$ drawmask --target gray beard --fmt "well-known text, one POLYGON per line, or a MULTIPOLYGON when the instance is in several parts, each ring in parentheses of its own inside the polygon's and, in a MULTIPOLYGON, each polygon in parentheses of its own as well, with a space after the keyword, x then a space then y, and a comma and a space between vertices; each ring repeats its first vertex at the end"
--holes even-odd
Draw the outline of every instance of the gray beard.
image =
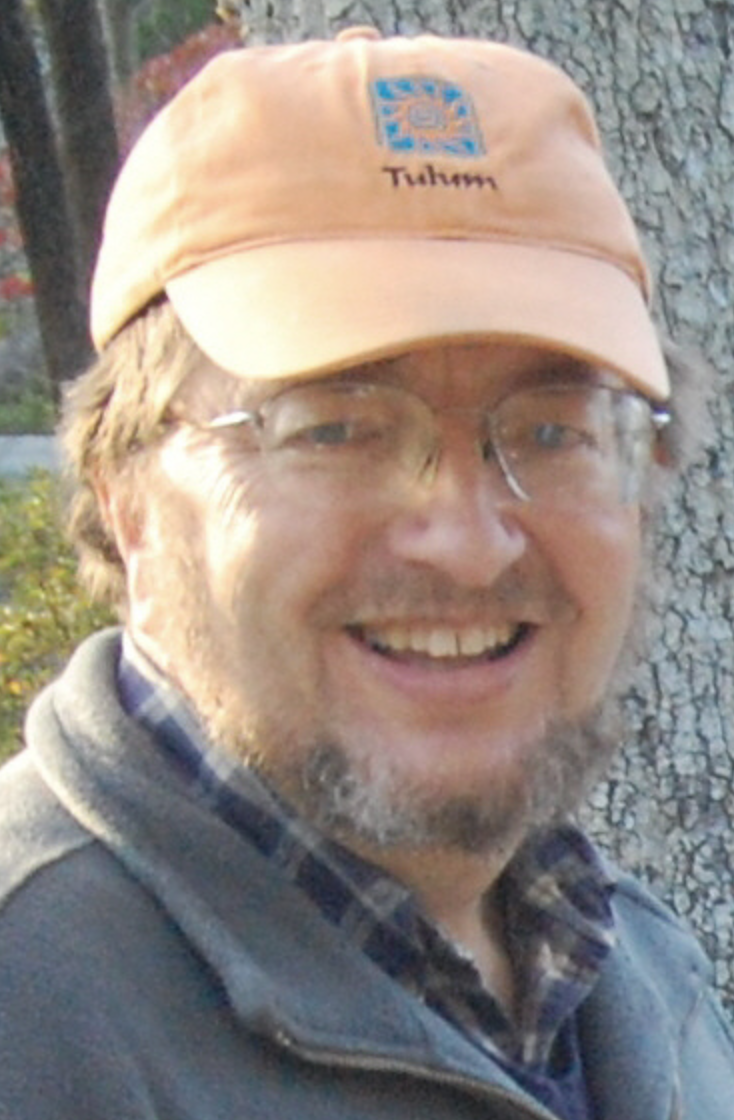
MULTIPOLYGON (((289 716, 278 680, 258 684, 265 710, 262 720, 249 711, 238 690, 236 671, 231 673, 210 616, 210 607, 190 571, 184 547, 168 573, 174 601, 168 600, 157 643, 168 655, 163 667, 191 701, 212 743, 218 744, 255 770, 313 826, 340 841, 377 849, 439 849, 480 856, 509 847, 529 833, 568 816, 577 807, 609 761, 620 740, 618 699, 640 650, 640 635, 647 611, 633 611, 633 627, 609 681, 606 699, 591 714, 546 728, 536 741, 518 743, 515 765, 499 767, 495 779, 462 793, 439 792, 440 778, 430 789, 413 780, 374 743, 346 744, 319 728, 318 711, 312 722, 289 716)), ((427 580, 396 589, 386 580, 352 592, 355 600, 389 605, 400 592, 401 603, 451 605, 453 593, 444 580, 427 580)), ((522 603, 526 588, 519 579, 506 578, 500 593, 504 603, 522 603)), ((349 600, 337 598, 332 610, 335 617, 349 616, 349 600)), ((487 750, 492 752, 492 727, 487 730, 487 750)))
MULTIPOLYGON (((616 690, 589 716, 550 727, 532 743, 519 744, 515 767, 503 767, 494 781, 465 794, 439 793, 412 781, 380 751, 363 744, 357 752, 335 739, 299 739, 299 730, 286 722, 247 728, 242 711, 212 666, 217 664, 216 649, 208 656, 212 638, 206 626, 191 632, 182 627, 184 642, 200 656, 186 656, 178 662, 187 668, 197 666, 199 671, 183 672, 175 679, 192 703, 209 738, 260 774, 267 784, 318 830, 344 843, 380 850, 402 848, 420 850, 438 849, 479 856, 514 846, 529 833, 565 818, 578 807, 594 781, 603 773, 619 742, 618 705, 611 702, 616 690)), ((617 683, 626 658, 622 658, 615 675, 617 683)), ((487 749, 492 751, 492 731, 488 728, 487 749)))
MULTIPOLYGON (((621 740, 619 694, 637 643, 629 641, 620 658, 605 700, 589 715, 549 727, 536 741, 519 744, 516 765, 500 767, 494 781, 465 793, 442 793, 414 782, 375 745, 362 743, 358 751, 334 738, 300 738, 300 729, 287 721, 246 726, 249 721, 212 666, 217 664, 216 649, 208 658, 211 636, 205 625, 183 639, 200 655, 181 658, 180 664, 199 667, 197 672, 183 672, 177 681, 192 702, 209 737, 255 771, 306 820, 323 833, 345 844, 380 850, 401 848, 419 850, 438 849, 479 856, 514 847, 526 835, 563 819, 577 809, 594 782, 601 776, 621 740)), ((492 751, 492 730, 488 728, 487 749, 492 751)))
POLYGON ((348 845, 352 842, 382 851, 401 847, 417 850, 434 848, 479 856, 506 848, 530 833, 566 818, 577 808, 614 753, 618 740, 607 714, 600 710, 577 724, 556 727, 525 752, 525 764, 519 777, 476 793, 443 797, 407 786, 404 779, 381 767, 368 774, 338 742, 315 744, 299 759, 291 758, 287 767, 270 769, 261 757, 253 764, 267 782, 287 798, 314 827, 348 845))
MULTIPOLYGON (((241 705, 226 674, 220 671, 221 653, 203 606, 189 587, 184 572, 177 586, 186 590, 177 612, 172 606, 168 619, 182 619, 167 636, 167 647, 178 655, 170 658, 182 670, 173 677, 191 701, 212 743, 216 743, 261 774, 266 782, 316 828, 342 842, 377 849, 439 849, 480 856, 515 845, 523 836, 563 819, 576 810, 594 782, 601 776, 621 739, 619 694, 623 691, 640 650, 639 633, 630 634, 608 684, 607 698, 588 715, 549 727, 536 741, 519 744, 516 765, 502 768, 494 780, 462 794, 442 793, 411 781, 376 745, 362 743, 358 750, 313 730, 313 738, 301 738, 301 728, 287 718, 253 722, 241 705)), ((492 751, 492 729, 488 727, 487 750, 492 751)))

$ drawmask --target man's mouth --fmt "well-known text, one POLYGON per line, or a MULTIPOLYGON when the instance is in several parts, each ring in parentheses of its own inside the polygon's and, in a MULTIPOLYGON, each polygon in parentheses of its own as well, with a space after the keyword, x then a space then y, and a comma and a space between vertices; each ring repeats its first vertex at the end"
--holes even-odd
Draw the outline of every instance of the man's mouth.
POLYGON ((351 634, 379 655, 397 659, 414 661, 418 659, 428 664, 457 665, 500 659, 514 650, 532 628, 526 623, 510 623, 494 626, 471 625, 457 627, 446 625, 393 623, 384 626, 364 627, 350 627, 351 634))

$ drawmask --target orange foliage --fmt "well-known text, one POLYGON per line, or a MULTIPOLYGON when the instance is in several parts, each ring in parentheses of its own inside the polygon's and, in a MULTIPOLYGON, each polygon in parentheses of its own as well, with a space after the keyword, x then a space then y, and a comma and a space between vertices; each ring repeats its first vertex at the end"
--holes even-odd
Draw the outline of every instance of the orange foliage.
POLYGON ((22 241, 14 209, 15 191, 8 153, 0 151, 0 302, 14 303, 33 295, 33 286, 27 274, 22 252, 22 241))
POLYGON ((204 64, 221 51, 242 46, 238 31, 232 24, 212 23, 192 35, 168 53, 149 59, 137 72, 123 96, 119 98, 117 110, 121 150, 128 150, 145 125, 155 114, 204 64))

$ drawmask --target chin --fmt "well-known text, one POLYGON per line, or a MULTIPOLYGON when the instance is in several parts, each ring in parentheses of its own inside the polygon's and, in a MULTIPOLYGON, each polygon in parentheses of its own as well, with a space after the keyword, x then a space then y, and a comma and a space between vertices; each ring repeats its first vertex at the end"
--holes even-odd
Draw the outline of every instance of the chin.
POLYGON ((545 734, 526 754, 522 767, 513 766, 511 775, 489 774, 482 788, 475 780, 469 790, 439 789, 436 780, 422 786, 385 761, 355 762, 341 744, 329 741, 315 744, 287 768, 264 773, 317 828, 349 845, 350 841, 379 849, 411 848, 416 849, 440 848, 475 855, 498 850, 519 837, 567 816, 575 809, 606 764, 616 738, 604 732, 601 719, 597 716, 580 723, 560 726, 545 734))

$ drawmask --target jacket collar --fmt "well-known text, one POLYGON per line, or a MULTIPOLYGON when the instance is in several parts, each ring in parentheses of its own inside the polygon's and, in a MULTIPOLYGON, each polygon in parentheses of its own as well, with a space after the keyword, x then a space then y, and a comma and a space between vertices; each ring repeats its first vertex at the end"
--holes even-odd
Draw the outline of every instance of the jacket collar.
MULTIPOLYGON (((529 1117, 548 1115, 529 1098, 524 1098, 501 1068, 431 1012, 409 997, 362 954, 355 952, 300 894, 274 876, 271 866, 222 821, 195 802, 139 726, 128 718, 116 700, 115 679, 118 635, 107 631, 88 640, 76 653, 63 678, 42 695, 29 717, 29 737, 42 776, 68 811, 119 859, 156 898, 220 980, 235 1011, 248 1028, 296 1050, 309 1060, 409 1069, 484 1092, 490 1077, 497 1092, 524 1099, 529 1117)), ((622 947, 611 954, 599 984, 581 1013, 580 1027, 590 1084, 601 1115, 612 1115, 619 1102, 619 1086, 628 1076, 636 1094, 626 1107, 625 1120, 669 1120, 673 1112, 675 1055, 682 1026, 699 996, 701 982, 691 964, 691 942, 680 933, 681 951, 674 960, 668 948, 662 962, 651 922, 640 923, 640 903, 622 891, 622 947)))
POLYGON ((610 954, 599 980, 580 1012, 580 1034, 590 1090, 602 1116, 616 1114, 619 1107, 619 1087, 626 1084, 636 1087, 625 1100, 625 1120, 670 1120, 680 1115, 680 1088, 677 1078, 684 1033, 703 997, 709 965, 698 944, 679 923, 634 880, 625 876, 620 877, 615 897, 619 935, 617 948, 610 954))

